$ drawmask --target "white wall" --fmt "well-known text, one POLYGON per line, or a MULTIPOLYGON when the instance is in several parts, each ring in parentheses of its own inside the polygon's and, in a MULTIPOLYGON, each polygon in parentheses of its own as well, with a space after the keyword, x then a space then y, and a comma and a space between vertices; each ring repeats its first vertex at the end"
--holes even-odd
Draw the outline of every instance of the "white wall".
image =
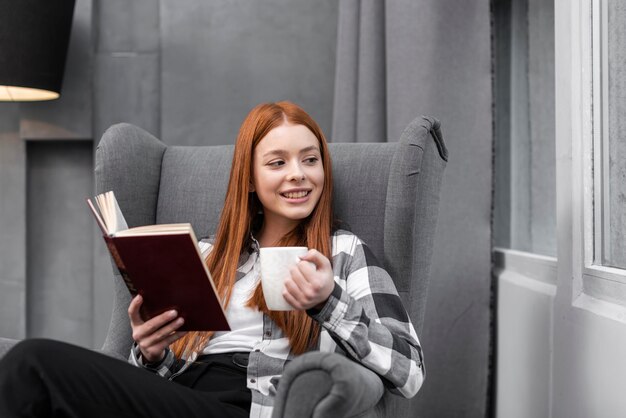
POLYGON ((495 250, 497 290, 497 331, 496 416, 509 418, 550 417, 551 368, 554 299, 556 294, 556 259, 510 250, 495 250))
MULTIPOLYGON (((572 305, 571 286, 564 284, 557 293, 556 259, 507 250, 496 250, 497 267, 496 274, 498 283, 497 336, 496 418, 558 417, 569 418, 616 418, 626 416, 626 398, 623 391, 626 386, 626 324, 623 317, 624 308, 582 296, 572 305)), ((558 274, 559 284, 563 283, 563 270, 558 274)))

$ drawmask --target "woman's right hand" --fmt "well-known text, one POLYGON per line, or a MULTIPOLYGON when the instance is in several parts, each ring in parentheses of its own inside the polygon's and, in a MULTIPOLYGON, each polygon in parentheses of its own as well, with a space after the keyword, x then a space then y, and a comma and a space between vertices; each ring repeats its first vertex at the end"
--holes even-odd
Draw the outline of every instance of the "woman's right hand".
POLYGON ((132 338, 137 344, 140 350, 145 363, 154 363, 163 359, 165 355, 165 349, 171 344, 186 334, 184 331, 176 331, 184 322, 183 317, 177 317, 178 313, 175 310, 167 311, 146 321, 141 318, 140 310, 143 300, 141 295, 138 295, 132 299, 128 309, 128 313, 132 330, 132 338))

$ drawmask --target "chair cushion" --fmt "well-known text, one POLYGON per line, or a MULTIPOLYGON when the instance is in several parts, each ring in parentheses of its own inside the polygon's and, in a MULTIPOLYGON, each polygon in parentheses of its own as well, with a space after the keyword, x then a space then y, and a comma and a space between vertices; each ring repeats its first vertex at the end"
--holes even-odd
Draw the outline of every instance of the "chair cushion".
MULTIPOLYGON (((190 222, 199 238, 215 233, 223 205, 230 171, 233 149, 232 145, 208 147, 168 147, 163 155, 156 216, 156 223, 190 222)), ((379 260, 383 260, 383 233, 385 214, 385 202, 387 195, 387 184, 392 157, 397 146, 392 144, 329 144, 333 165, 335 214, 341 220, 350 219, 344 226, 350 229, 366 241, 379 260)))
POLYGON ((224 201, 229 176, 233 150, 231 145, 208 147, 186 147, 174 146, 168 147, 163 157, 156 218, 158 224, 182 222, 190 222, 199 239, 215 233, 224 201))

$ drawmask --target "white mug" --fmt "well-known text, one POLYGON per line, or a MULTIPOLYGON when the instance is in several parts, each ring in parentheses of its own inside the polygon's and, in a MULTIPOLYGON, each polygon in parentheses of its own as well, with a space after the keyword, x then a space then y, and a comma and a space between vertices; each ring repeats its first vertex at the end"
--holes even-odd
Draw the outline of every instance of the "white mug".
POLYGON ((285 311, 295 309, 284 299, 283 294, 285 279, 290 275, 289 268, 295 265, 300 261, 299 257, 305 255, 308 251, 308 247, 265 247, 260 249, 260 262, 262 287, 265 300, 269 310, 285 311))

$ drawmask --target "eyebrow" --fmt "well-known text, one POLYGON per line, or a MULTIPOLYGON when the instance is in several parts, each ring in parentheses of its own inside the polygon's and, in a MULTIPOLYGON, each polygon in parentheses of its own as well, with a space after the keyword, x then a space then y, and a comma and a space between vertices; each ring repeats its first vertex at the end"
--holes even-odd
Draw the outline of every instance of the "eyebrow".
MULTIPOLYGON (((264 154, 263 153, 263 157, 266 157, 270 155, 277 155, 281 156, 287 154, 288 154, 288 152, 284 150, 278 149, 277 150, 273 150, 269 151, 264 154)), ((299 151, 300 154, 312 151, 318 151, 319 153, 319 147, 317 146, 312 145, 304 148, 299 151)))

